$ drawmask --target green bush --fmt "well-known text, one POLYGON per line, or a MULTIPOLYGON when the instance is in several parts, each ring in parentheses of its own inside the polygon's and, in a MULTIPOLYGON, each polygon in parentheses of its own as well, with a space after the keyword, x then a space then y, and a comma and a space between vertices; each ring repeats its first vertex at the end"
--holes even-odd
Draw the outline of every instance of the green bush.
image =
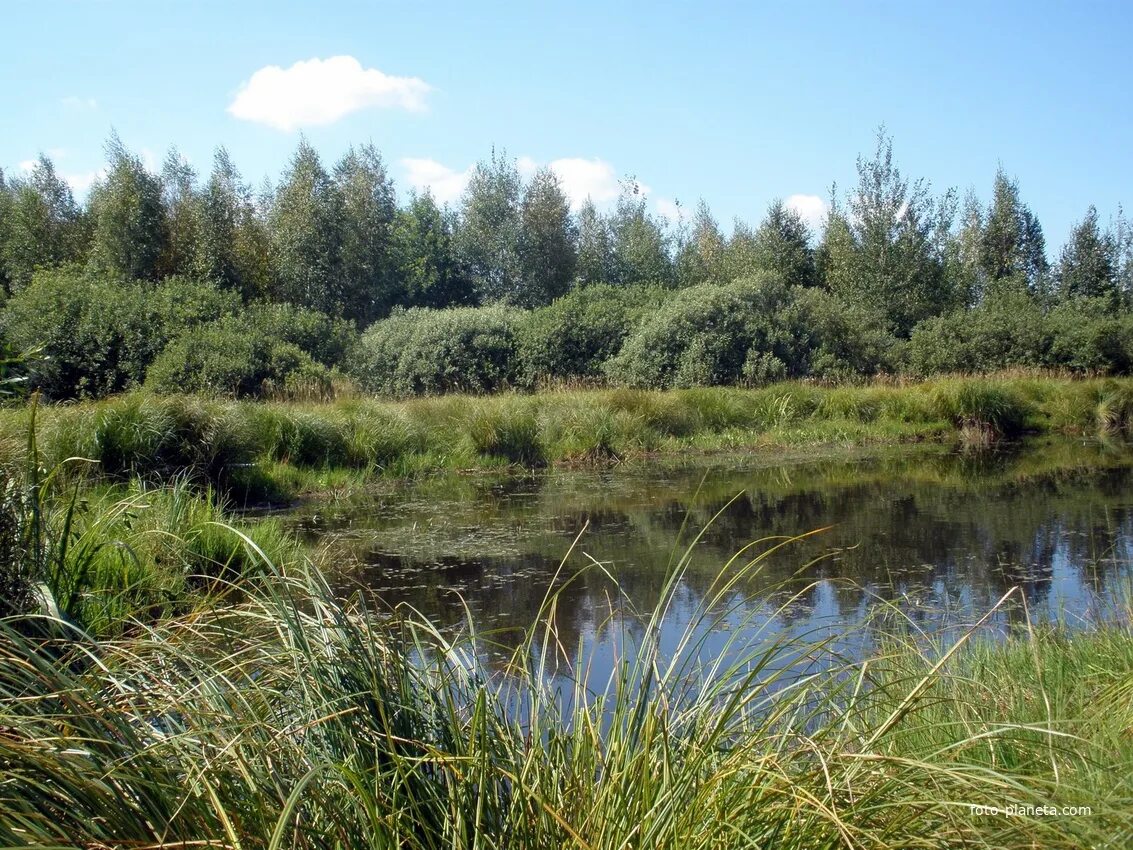
POLYGON ((1133 364, 1133 319, 1126 315, 1115 315, 1109 298, 1071 298, 1056 307, 1045 317, 1050 343, 1046 365, 1082 372, 1100 372, 1108 374, 1128 374, 1133 364))
POLYGON ((644 319, 627 338, 620 353, 608 362, 606 372, 613 380, 630 386, 660 388, 721 385, 741 383, 759 384, 806 372, 799 328, 791 324, 792 315, 786 312, 791 303, 791 291, 775 276, 763 275, 726 284, 702 284, 684 289, 644 319))
POLYGON ((399 311, 371 326, 362 337, 352 368, 354 375, 364 387, 374 392, 401 397, 452 392, 486 393, 506 388, 517 382, 520 330, 528 314, 522 311, 497 305, 488 307, 435 310, 420 308, 399 311))
POLYGON ((258 302, 250 305, 241 313, 230 320, 243 327, 252 329, 265 337, 294 345, 310 356, 314 361, 329 367, 340 365, 346 360, 357 343, 358 335, 352 324, 346 320, 334 318, 318 311, 281 303, 258 302))
POLYGON ((210 284, 172 277, 160 283, 122 281, 91 275, 74 266, 36 273, 29 286, 8 301, 3 316, 3 331, 15 350, 38 352, 29 363, 29 384, 52 398, 95 397, 124 390, 142 383, 151 362, 171 340, 191 328, 238 310, 239 298, 210 284))
POLYGON ((148 371, 145 384, 146 388, 159 393, 198 393, 236 397, 259 396, 285 386, 288 376, 298 372, 308 375, 325 369, 296 345, 275 338, 254 327, 242 327, 238 320, 218 322, 195 330, 172 342, 155 360, 148 371))
POLYGON ((907 351, 909 372, 923 376, 942 373, 988 371, 1014 367, 1043 365, 1049 343, 1045 329, 1042 309, 1035 299, 1021 286, 1005 285, 990 294, 982 303, 973 309, 955 312, 921 322, 912 332, 907 351))
POLYGON ((617 287, 605 284, 598 284, 574 290, 551 304, 533 311, 520 333, 520 355, 525 382, 530 386, 549 379, 592 379, 602 376, 603 365, 619 351, 625 339, 645 311, 660 304, 666 295, 662 289, 642 287, 617 287))
POLYGON ((862 306, 851 304, 827 291, 815 288, 798 288, 795 292, 798 325, 804 328, 809 338, 809 375, 826 380, 840 381, 896 371, 899 361, 899 341, 886 330, 884 319, 862 306))

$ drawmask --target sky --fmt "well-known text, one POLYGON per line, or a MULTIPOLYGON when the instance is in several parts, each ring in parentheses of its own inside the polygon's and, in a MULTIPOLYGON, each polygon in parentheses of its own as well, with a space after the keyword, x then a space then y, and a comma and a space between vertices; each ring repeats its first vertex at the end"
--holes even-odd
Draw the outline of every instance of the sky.
POLYGON ((757 224, 772 199, 782 198, 818 223, 834 183, 843 195, 856 181, 855 159, 872 151, 881 124, 893 137, 894 157, 905 176, 927 178, 935 191, 973 189, 986 201, 998 166, 1019 181, 1021 196, 1042 221, 1052 256, 1091 203, 1104 221, 1133 203, 1133 112, 1129 101, 1133 3, 959 2, 640 3, 580 0, 572 3, 323 2, 136 2, 132 0, 4 0, 0 5, 0 115, 0 168, 15 174, 45 152, 82 197, 104 164, 104 144, 112 131, 156 169, 172 144, 203 174, 222 144, 251 185, 279 178, 302 133, 330 165, 352 144, 372 142, 381 152, 401 193, 427 187, 441 200, 457 203, 470 167, 496 149, 515 157, 523 173, 550 165, 576 205, 589 195, 601 206, 613 202, 619 180, 632 175, 647 191, 651 208, 676 223, 704 199, 727 231, 735 217, 757 224))

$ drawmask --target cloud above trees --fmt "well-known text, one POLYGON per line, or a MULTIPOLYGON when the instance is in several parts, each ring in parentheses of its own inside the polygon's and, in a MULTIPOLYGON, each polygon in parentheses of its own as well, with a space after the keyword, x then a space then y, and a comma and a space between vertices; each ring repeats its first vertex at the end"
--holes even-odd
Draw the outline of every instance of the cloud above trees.
POLYGON ((236 118, 269 126, 282 131, 290 131, 303 127, 328 125, 363 109, 392 108, 424 112, 431 87, 420 78, 389 75, 375 68, 365 68, 355 57, 344 55, 323 59, 315 58, 296 62, 287 69, 272 64, 259 69, 241 85, 227 111, 236 118))

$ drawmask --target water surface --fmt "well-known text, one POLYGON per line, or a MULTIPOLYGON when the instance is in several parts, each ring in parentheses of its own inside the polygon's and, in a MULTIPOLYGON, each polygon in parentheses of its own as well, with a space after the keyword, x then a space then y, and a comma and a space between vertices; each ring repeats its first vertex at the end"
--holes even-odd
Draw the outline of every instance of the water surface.
MULTIPOLYGON (((685 560, 666 625, 673 641, 695 617, 719 580, 758 554, 778 547, 717 606, 724 614, 707 646, 721 645, 730 629, 848 636, 880 608, 891 611, 889 626, 940 634, 976 621, 1012 587, 1019 590, 990 621, 997 627, 1056 619, 1078 629, 1112 616, 1129 593, 1133 510, 1133 453, 1124 447, 1063 440, 975 456, 936 446, 865 451, 829 449, 819 453, 689 456, 596 469, 555 469, 525 473, 470 473, 381 485, 361 498, 308 504, 289 514, 289 521, 307 540, 323 548, 342 585, 367 587, 386 605, 408 604, 446 628, 459 629, 470 616, 480 632, 491 631, 505 648, 534 620, 552 579, 574 577, 558 598, 556 620, 562 645, 600 644, 610 622, 631 628, 654 606, 675 563, 685 560), (783 539, 825 530, 782 545, 783 539), (727 564, 745 546, 747 557, 727 564)), ((849 640, 839 648, 853 653, 858 644, 849 640)))

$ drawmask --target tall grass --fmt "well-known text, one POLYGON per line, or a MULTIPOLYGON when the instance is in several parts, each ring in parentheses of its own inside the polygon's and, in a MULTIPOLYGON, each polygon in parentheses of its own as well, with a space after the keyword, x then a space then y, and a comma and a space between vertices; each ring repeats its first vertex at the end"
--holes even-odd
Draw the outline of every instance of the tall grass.
MULTIPOLYGON (((1027 433, 1125 434, 1133 420, 1133 380, 1082 380, 1026 375, 1002 377, 954 377, 919 383, 832 387, 790 382, 756 389, 714 388, 662 391, 624 389, 555 391, 531 395, 448 396, 400 402, 354 399, 322 404, 238 402, 133 394, 92 403, 44 408, 41 448, 48 465, 76 456, 96 461, 100 475, 122 481, 137 477, 162 483, 177 475, 220 488, 237 504, 283 501, 306 487, 319 486, 319 472, 334 469, 398 476, 429 470, 512 464, 530 467, 553 462, 610 461, 661 451, 935 439, 987 445, 1027 433)), ((28 418, 25 410, 0 410, 0 460, 20 461, 28 418)))
MULTIPOLYGON (((0 614, 23 614, 38 608, 96 635, 119 629, 127 617, 157 618, 181 610, 188 604, 191 592, 201 585, 244 574, 256 564, 247 547, 225 525, 233 521, 221 498, 211 490, 192 486, 185 475, 175 475, 169 484, 152 485, 137 477, 126 484, 92 486, 81 476, 68 476, 71 467, 89 468, 92 463, 83 458, 68 458, 48 467, 41 458, 34 403, 29 415, 23 469, 0 469, 0 614)), ((247 531, 255 537, 258 551, 266 551, 280 564, 297 557, 298 546, 270 519, 247 531)))
POLYGON ((745 578, 761 568, 763 557, 741 553, 722 569, 698 616, 673 646, 660 640, 688 555, 671 571, 656 606, 630 628, 605 620, 619 650, 605 682, 584 666, 585 648, 560 646, 554 618, 566 571, 503 673, 493 672, 479 660, 490 635, 447 637, 411 612, 392 622, 377 619, 361 600, 337 601, 315 570, 280 572, 269 581, 247 582, 241 605, 203 609, 108 642, 37 643, 3 622, 0 631, 0 846, 320 848, 834 848, 1126 846, 1133 835, 1133 743, 1129 738, 1133 637, 1124 626, 1072 638, 1043 634, 997 646, 962 639, 942 654, 890 643, 863 663, 842 659, 826 639, 762 636, 755 621, 733 632, 722 650, 704 642, 729 615, 745 578), (1090 805, 1091 816, 1043 818, 975 815, 970 805, 1090 805))

